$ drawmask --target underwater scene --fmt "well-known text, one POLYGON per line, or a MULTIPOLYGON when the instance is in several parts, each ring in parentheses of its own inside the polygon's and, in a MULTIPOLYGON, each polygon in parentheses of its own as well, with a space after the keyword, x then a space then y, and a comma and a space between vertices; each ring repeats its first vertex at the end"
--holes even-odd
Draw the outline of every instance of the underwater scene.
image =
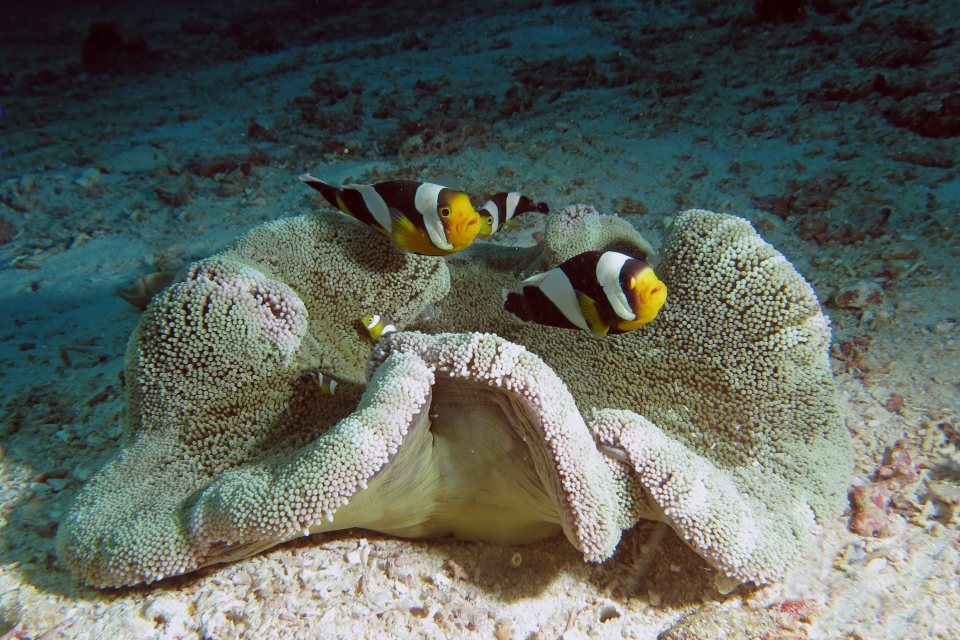
POLYGON ((635 639, 642 640, 958 638, 960 629, 960 4, 944 0, 599 0, 167 2, 5 2, 0 22, 0 640, 353 638, 635 639))

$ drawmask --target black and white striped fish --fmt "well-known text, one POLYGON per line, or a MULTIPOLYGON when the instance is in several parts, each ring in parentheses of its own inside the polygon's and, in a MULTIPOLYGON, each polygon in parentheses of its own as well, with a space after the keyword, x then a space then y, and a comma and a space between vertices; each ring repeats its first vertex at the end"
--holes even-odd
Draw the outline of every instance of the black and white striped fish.
POLYGON ((408 252, 425 255, 447 255, 463 249, 471 244, 480 231, 481 221, 466 194, 437 184, 406 180, 386 181, 371 185, 351 184, 336 188, 306 173, 299 178, 316 190, 333 206, 389 237, 408 252))
POLYGON ((542 213, 549 213, 549 206, 544 202, 536 202, 519 192, 501 192, 492 196, 479 210, 481 221, 480 236, 490 236, 503 226, 509 224, 513 218, 528 212, 535 211, 542 213))
POLYGON ((377 314, 366 314, 360 320, 368 332, 371 338, 376 341, 385 336, 396 331, 395 327, 390 320, 384 318, 377 314))
POLYGON ((343 389, 337 381, 331 378, 326 376, 318 371, 311 371, 304 374, 309 377, 310 377, 319 388, 322 395, 339 395, 343 393, 343 389))
POLYGON ((519 291, 503 290, 504 309, 522 321, 562 328, 587 330, 599 336, 629 332, 653 320, 665 302, 668 288, 657 278, 650 264, 616 252, 591 251, 579 254, 551 270, 531 277, 521 282, 519 291))

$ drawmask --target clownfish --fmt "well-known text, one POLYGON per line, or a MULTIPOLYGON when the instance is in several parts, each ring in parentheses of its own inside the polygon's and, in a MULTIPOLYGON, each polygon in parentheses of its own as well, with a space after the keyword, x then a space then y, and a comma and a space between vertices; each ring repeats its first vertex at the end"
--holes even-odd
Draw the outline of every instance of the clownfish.
POLYGON ((371 185, 351 184, 336 188, 308 174, 302 174, 299 179, 316 190, 334 207, 375 229, 390 238, 406 251, 417 254, 443 256, 459 251, 470 245, 479 233, 481 223, 479 214, 475 211, 466 194, 437 184, 406 180, 386 181, 371 185))
POLYGON ((519 192, 501 192, 494 195, 482 206, 478 212, 481 218, 480 235, 486 237, 491 235, 504 225, 509 225, 513 218, 528 212, 535 211, 542 213, 549 213, 549 206, 544 202, 536 202, 519 192))
POLYGON ((575 256, 550 271, 535 275, 522 281, 519 291, 503 290, 504 309, 522 321, 562 328, 587 330, 599 336, 629 332, 653 320, 665 302, 667 295, 667 286, 657 278, 651 266, 647 263, 613 251, 590 251, 575 256))
POLYGON ((376 314, 367 314, 360 319, 372 339, 376 341, 385 336, 396 331, 395 326, 388 320, 376 314))
POLYGON ((325 376, 319 372, 307 372, 306 375, 312 379, 319 388, 322 395, 339 395, 343 392, 342 388, 336 380, 325 376))

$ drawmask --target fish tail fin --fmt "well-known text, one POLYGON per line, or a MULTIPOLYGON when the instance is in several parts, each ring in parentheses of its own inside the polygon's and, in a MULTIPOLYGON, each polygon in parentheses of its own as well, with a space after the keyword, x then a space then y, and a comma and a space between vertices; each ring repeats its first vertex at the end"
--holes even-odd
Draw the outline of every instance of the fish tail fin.
POLYGON ((529 310, 527 306, 525 297, 520 293, 504 288, 501 291, 504 309, 517 319, 523 322, 528 322, 531 317, 529 310))
POLYGON ((323 196, 325 200, 338 209, 347 213, 342 205, 339 189, 306 173, 299 176, 299 179, 317 191, 323 196))
POLYGON ((611 327, 607 325, 601 320, 595 301, 585 294, 580 293, 578 297, 579 306, 583 315, 594 334, 602 337, 607 335, 611 327))

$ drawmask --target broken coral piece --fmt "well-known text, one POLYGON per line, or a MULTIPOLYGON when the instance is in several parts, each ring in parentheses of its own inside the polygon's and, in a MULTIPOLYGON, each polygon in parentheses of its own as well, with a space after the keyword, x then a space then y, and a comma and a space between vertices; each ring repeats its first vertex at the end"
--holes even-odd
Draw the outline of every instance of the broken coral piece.
POLYGON ((834 298, 834 303, 839 307, 849 309, 861 309, 874 304, 882 303, 885 297, 884 289, 876 282, 863 280, 859 280, 855 282, 847 284, 841 288, 834 298))
POLYGON ((898 442, 891 451, 889 463, 881 466, 877 471, 877 482, 858 486, 851 489, 849 496, 853 511, 849 526, 853 533, 866 537, 891 537, 901 533, 904 521, 891 513, 891 507, 896 497, 905 487, 919 481, 919 475, 908 451, 902 442, 898 442))

